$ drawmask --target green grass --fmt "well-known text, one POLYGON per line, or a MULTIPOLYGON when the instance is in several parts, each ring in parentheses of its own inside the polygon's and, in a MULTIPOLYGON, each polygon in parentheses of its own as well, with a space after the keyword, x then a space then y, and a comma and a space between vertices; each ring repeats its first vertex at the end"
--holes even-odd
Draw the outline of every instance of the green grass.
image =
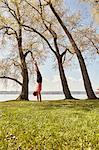
POLYGON ((93 100, 76 100, 72 101, 68 100, 64 101, 60 101, 45 101, 41 103, 37 102, 15 101, 5 102, 1 102, 0 105, 0 150, 99 150, 99 101, 93 100))

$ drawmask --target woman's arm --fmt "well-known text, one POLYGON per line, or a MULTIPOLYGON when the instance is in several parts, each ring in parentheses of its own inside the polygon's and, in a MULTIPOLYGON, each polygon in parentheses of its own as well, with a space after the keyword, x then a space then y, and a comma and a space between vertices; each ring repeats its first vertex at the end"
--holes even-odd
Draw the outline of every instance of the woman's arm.
POLYGON ((34 61, 35 67, 36 67, 36 71, 39 71, 39 69, 36 61, 34 61))

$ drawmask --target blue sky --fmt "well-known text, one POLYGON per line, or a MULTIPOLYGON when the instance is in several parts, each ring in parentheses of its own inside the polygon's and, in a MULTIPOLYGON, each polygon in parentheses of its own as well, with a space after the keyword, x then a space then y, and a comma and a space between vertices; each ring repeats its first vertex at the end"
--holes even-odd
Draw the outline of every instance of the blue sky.
MULTIPOLYGON (((53 67, 53 63, 52 65, 53 60, 51 59, 52 58, 48 59, 46 64, 44 65, 46 66, 42 66, 41 69, 42 74, 44 74, 44 79, 43 86, 44 90, 62 90, 61 83, 60 81, 58 69, 56 70, 52 69, 53 67)), ((81 73, 78 62, 76 57, 75 56, 76 66, 72 66, 66 69, 65 70, 65 71, 68 81, 69 86, 71 90, 76 91, 80 90, 83 91, 85 90, 84 87, 81 73)), ((99 56, 97 53, 96 56, 93 61, 89 59, 90 63, 89 64, 87 59, 87 62, 85 61, 86 65, 87 64, 87 68, 92 85, 94 90, 96 90, 99 86, 99 56)), ((84 4, 84 3, 80 5, 78 2, 78 0, 64 0, 66 1, 66 5, 68 4, 71 10, 74 12, 80 9, 82 13, 82 16, 84 20, 85 25, 86 23, 87 25, 91 18, 91 16, 89 6, 84 4)))
MULTIPOLYGON (((62 90, 61 82, 60 79, 58 69, 53 69, 53 60, 51 54, 49 60, 48 58, 45 64, 41 66, 39 66, 41 72, 43 77, 43 91, 48 91, 46 90, 53 91, 58 91, 62 90)), ((79 91, 84 91, 84 87, 82 77, 79 66, 76 56, 75 59, 76 65, 73 65, 67 68, 65 68, 66 78, 67 76, 69 86, 71 91, 76 91, 81 90, 79 91)), ((87 67, 88 71, 92 84, 94 90, 97 90, 95 89, 99 88, 99 55, 97 54, 95 59, 91 62, 89 63, 85 62, 87 63, 87 67)), ((85 23, 87 24, 90 19, 89 6, 84 4, 83 5, 79 5, 77 2, 77 0, 66 0, 66 2, 69 6, 70 8, 73 12, 77 10, 81 9, 83 16, 84 20, 84 24, 85 23)), ((9 85, 6 89, 3 85, 4 85, 3 82, 1 83, 0 90, 12 90, 14 89, 12 84, 10 80, 9 82, 10 87, 9 85)), ((30 90, 34 90, 36 86, 36 82, 32 81, 31 80, 30 86, 30 90)), ((19 87, 16 87, 16 90, 19 90, 19 87)), ((36 77, 35 78, 36 80, 36 77)))
MULTIPOLYGON (((50 59, 49 59, 45 65, 40 67, 40 69, 42 73, 43 77, 43 88, 44 92, 46 90, 62 90, 59 74, 58 69, 53 69, 52 61, 54 60, 50 59)), ((82 77, 82 76, 78 62, 75 66, 72 65, 72 66, 66 69, 65 70, 65 71, 68 81, 69 86, 72 91, 78 91, 78 90, 82 91, 86 90, 84 88, 82 77)), ((90 77, 93 88, 95 91, 99 86, 99 56, 97 55, 95 59, 87 65, 87 69, 89 74, 89 78, 90 77)), ((75 61, 79 62, 77 60, 75 61)))

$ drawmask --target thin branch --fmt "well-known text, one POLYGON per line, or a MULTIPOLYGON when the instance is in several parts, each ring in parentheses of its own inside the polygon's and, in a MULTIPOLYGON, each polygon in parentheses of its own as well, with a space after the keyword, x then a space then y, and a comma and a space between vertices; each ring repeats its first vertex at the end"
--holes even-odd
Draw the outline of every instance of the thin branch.
POLYGON ((24 26, 27 31, 38 33, 37 34, 44 39, 44 42, 45 40, 51 50, 56 56, 57 54, 56 53, 47 39, 38 31, 32 27, 30 27, 27 25, 23 25, 22 24, 23 28, 24 26), (28 29, 26 29, 26 28, 27 28, 28 29))
POLYGON ((26 0, 24 1, 35 10, 40 14, 41 13, 37 10, 39 9, 37 9, 31 4, 26 0))
POLYGON ((99 50, 95 44, 92 40, 92 39, 89 38, 90 37, 84 36, 87 38, 88 38, 88 39, 92 44, 95 48, 98 54, 99 54, 99 50))
POLYGON ((40 13, 42 17, 42 11, 43 13, 42 6, 41 0, 39 0, 40 7, 41 13, 40 13))
POLYGON ((9 34, 9 29, 6 28, 6 30, 4 34, 11 35, 15 35, 15 32, 10 32, 9 34))
POLYGON ((67 52, 67 51, 72 54, 75 54, 75 52, 71 52, 69 48, 65 48, 67 47, 61 44, 58 44, 66 49, 65 50, 61 55, 65 55, 63 54, 67 52))
POLYGON ((48 27, 44 21, 43 17, 41 16, 43 23, 44 24, 46 28, 50 33, 54 39, 54 45, 56 49, 56 50, 58 53, 59 55, 59 50, 57 42, 57 36, 56 32, 52 30, 51 25, 51 23, 49 27, 48 27))
MULTIPOLYGON (((78 55, 78 54, 80 51, 77 46, 72 36, 67 28, 58 14, 54 8, 51 2, 51 0, 50 0, 48 4, 49 4, 50 8, 57 19, 63 29, 67 36, 69 40, 77 55, 78 55)), ((69 52, 71 53, 70 50, 69 52)))
POLYGON ((49 30, 50 33, 54 36, 55 36, 55 32, 51 30, 50 31, 47 25, 46 25, 44 21, 45 21, 50 24, 48 21, 43 18, 42 14, 43 10, 42 12, 42 6, 44 5, 41 4, 41 0, 39 0, 41 12, 37 11, 39 10, 37 9, 31 4, 26 0, 24 1, 29 5, 35 10, 38 12, 41 17, 44 24, 47 30, 49 30))
POLYGON ((11 9, 7 1, 4 2, 4 3, 8 9, 11 15, 15 18, 18 23, 20 23, 19 19, 17 18, 17 14, 16 13, 14 9, 13 11, 12 7, 11 9))
POLYGON ((14 33, 12 34, 15 34, 17 40, 18 40, 18 36, 16 31, 11 27, 7 26, 2 26, 4 27, 0 28, 0 30, 6 29, 5 34, 8 34, 9 36, 8 30, 11 29, 14 33))
POLYGON ((40 15, 44 25, 45 25, 46 29, 50 32, 54 39, 55 37, 57 40, 57 33, 56 35, 55 31, 52 30, 51 26, 52 24, 46 20, 43 18, 43 13, 41 0, 39 0, 41 12, 40 15), (47 25, 45 22, 45 20, 48 24, 49 23, 49 28, 47 25))
POLYGON ((62 63, 63 65, 66 59, 66 53, 63 55, 64 57, 65 58, 61 57, 63 58, 62 63))
POLYGON ((61 55, 63 56, 67 51, 72 54, 75 54, 75 52, 71 52, 69 48, 66 47, 66 46, 59 43, 58 44, 62 47, 66 49, 64 51, 61 55))
POLYGON ((73 56, 75 53, 76 52, 71 52, 68 48, 68 52, 72 54, 73 56))
POLYGON ((49 28, 45 22, 45 19, 43 17, 42 5, 41 0, 39 0, 41 12, 41 18, 43 22, 43 24, 44 24, 46 28, 50 33, 53 37, 54 41, 54 45, 57 52, 57 55, 61 54, 59 52, 58 44, 57 43, 57 35, 55 31, 53 30, 52 30, 51 26, 51 22, 49 28))
POLYGON ((66 53, 66 52, 70 50, 67 48, 65 50, 61 55, 63 57, 66 53))
POLYGON ((1 78, 0 76, 0 79, 8 79, 12 80, 16 82, 20 85, 22 86, 22 83, 16 79, 11 77, 2 76, 1 78))
POLYGON ((33 60, 34 60, 33 53, 29 50, 24 54, 24 58, 25 57, 30 53, 33 60))
MULTIPOLYGON (((71 58, 68 59, 67 62, 71 61, 74 55, 74 54, 73 52, 71 58)), ((62 56, 64 56, 63 65, 66 59, 66 53, 62 56)))
POLYGON ((45 5, 47 5, 51 4, 51 0, 44 0, 47 4, 45 5))
POLYGON ((13 66, 20 67, 22 70, 22 65, 18 62, 12 59, 13 63, 11 63, 15 65, 13 66))
POLYGON ((63 58, 62 63, 63 65, 66 59, 66 55, 64 55, 64 60, 63 58))

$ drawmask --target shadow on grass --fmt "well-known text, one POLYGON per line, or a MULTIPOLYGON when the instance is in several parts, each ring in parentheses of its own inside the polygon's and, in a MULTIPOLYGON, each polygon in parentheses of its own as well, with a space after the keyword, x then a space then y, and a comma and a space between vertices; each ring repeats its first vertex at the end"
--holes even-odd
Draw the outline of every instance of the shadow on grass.
POLYGON ((59 100, 55 101, 49 101, 45 102, 47 101, 38 104, 38 103, 34 105, 38 106, 39 105, 41 109, 44 109, 42 110, 47 109, 47 110, 50 109, 61 109, 59 108, 66 109, 74 109, 79 110, 90 111, 96 109, 98 109, 99 107, 99 101, 95 100, 75 100, 77 101, 73 100, 59 100))
POLYGON ((99 107, 99 101, 97 100, 65 100, 61 99, 63 100, 57 100, 51 101, 53 100, 39 102, 33 101, 16 101, 14 100, 3 102, 0 103, 0 107, 7 107, 11 108, 9 107, 20 108, 18 107, 22 108, 26 108, 29 107, 27 108, 31 107, 30 108, 34 107, 35 109, 42 110, 57 109, 74 109, 79 110, 90 111, 96 109, 98 109, 99 107))

